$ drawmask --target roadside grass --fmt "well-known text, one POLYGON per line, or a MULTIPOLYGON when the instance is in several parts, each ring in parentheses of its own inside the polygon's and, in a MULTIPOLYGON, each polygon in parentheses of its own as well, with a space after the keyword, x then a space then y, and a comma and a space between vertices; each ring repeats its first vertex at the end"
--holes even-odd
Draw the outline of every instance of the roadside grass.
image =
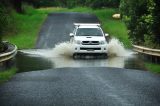
POLYGON ((16 74, 17 69, 15 67, 10 69, 9 69, 2 72, 0 72, 0 84, 4 82, 9 80, 12 76, 16 74))
POLYGON ((145 67, 150 71, 156 73, 160 73, 160 65, 158 64, 149 63, 145 63, 145 67))
POLYGON ((14 17, 16 21, 16 33, 11 33, 5 36, 4 37, 3 39, 8 41, 16 45, 20 49, 33 48, 35 45, 40 28, 43 22, 47 16, 46 14, 42 14, 35 9, 28 9, 25 14, 23 14, 13 13, 14 17))

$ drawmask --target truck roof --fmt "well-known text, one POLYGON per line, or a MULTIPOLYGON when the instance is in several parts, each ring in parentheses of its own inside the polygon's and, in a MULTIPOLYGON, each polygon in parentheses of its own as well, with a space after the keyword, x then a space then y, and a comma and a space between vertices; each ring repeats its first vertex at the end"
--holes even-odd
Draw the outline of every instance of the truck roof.
POLYGON ((100 24, 98 23, 74 23, 74 25, 80 28, 99 28, 100 26, 100 24))

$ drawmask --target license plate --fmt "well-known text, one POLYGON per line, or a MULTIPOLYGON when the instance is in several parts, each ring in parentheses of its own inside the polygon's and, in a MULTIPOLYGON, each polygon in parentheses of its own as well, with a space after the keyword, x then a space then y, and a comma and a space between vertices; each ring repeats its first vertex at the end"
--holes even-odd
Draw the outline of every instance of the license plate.
POLYGON ((94 51, 94 49, 87 49, 87 51, 94 51))

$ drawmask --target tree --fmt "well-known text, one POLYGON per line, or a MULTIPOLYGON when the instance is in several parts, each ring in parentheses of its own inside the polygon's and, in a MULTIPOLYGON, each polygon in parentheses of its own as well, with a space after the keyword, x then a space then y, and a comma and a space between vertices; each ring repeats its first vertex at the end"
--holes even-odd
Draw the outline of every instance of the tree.
POLYGON ((147 5, 147 1, 145 0, 121 0, 120 8, 123 20, 124 20, 126 24, 129 31, 127 32, 129 32, 129 36, 134 43, 139 44, 142 42, 144 42, 144 35, 148 33, 147 30, 147 24, 144 19, 144 15, 147 15, 148 14, 147 5))
POLYGON ((1 0, 0 3, 0 52, 4 51, 5 48, 2 42, 2 36, 6 30, 7 29, 8 29, 10 18, 10 11, 9 10, 11 9, 8 8, 10 5, 9 1, 5 0, 1 0))
POLYGON ((154 24, 153 22, 151 29, 154 36, 154 41, 158 44, 160 45, 160 1, 158 0, 153 0, 154 4, 154 7, 151 8, 153 8, 152 11, 153 20, 154 24))
POLYGON ((120 1, 121 0, 86 0, 86 5, 92 7, 92 8, 96 8, 109 7, 119 7, 120 1))
POLYGON ((126 24, 129 31, 129 35, 132 41, 136 44, 140 44, 153 47, 154 48, 159 48, 160 46, 160 1, 158 0, 133 0, 135 1, 127 0, 121 0, 120 7, 121 12, 123 20, 124 20, 126 24))

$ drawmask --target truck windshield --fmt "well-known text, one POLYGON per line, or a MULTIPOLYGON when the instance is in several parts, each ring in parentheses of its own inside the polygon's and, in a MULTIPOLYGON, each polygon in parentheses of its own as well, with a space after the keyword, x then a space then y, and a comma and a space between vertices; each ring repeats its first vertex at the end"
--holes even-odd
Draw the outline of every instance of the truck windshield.
POLYGON ((103 36, 103 34, 100 28, 79 28, 77 31, 76 36, 103 36))

